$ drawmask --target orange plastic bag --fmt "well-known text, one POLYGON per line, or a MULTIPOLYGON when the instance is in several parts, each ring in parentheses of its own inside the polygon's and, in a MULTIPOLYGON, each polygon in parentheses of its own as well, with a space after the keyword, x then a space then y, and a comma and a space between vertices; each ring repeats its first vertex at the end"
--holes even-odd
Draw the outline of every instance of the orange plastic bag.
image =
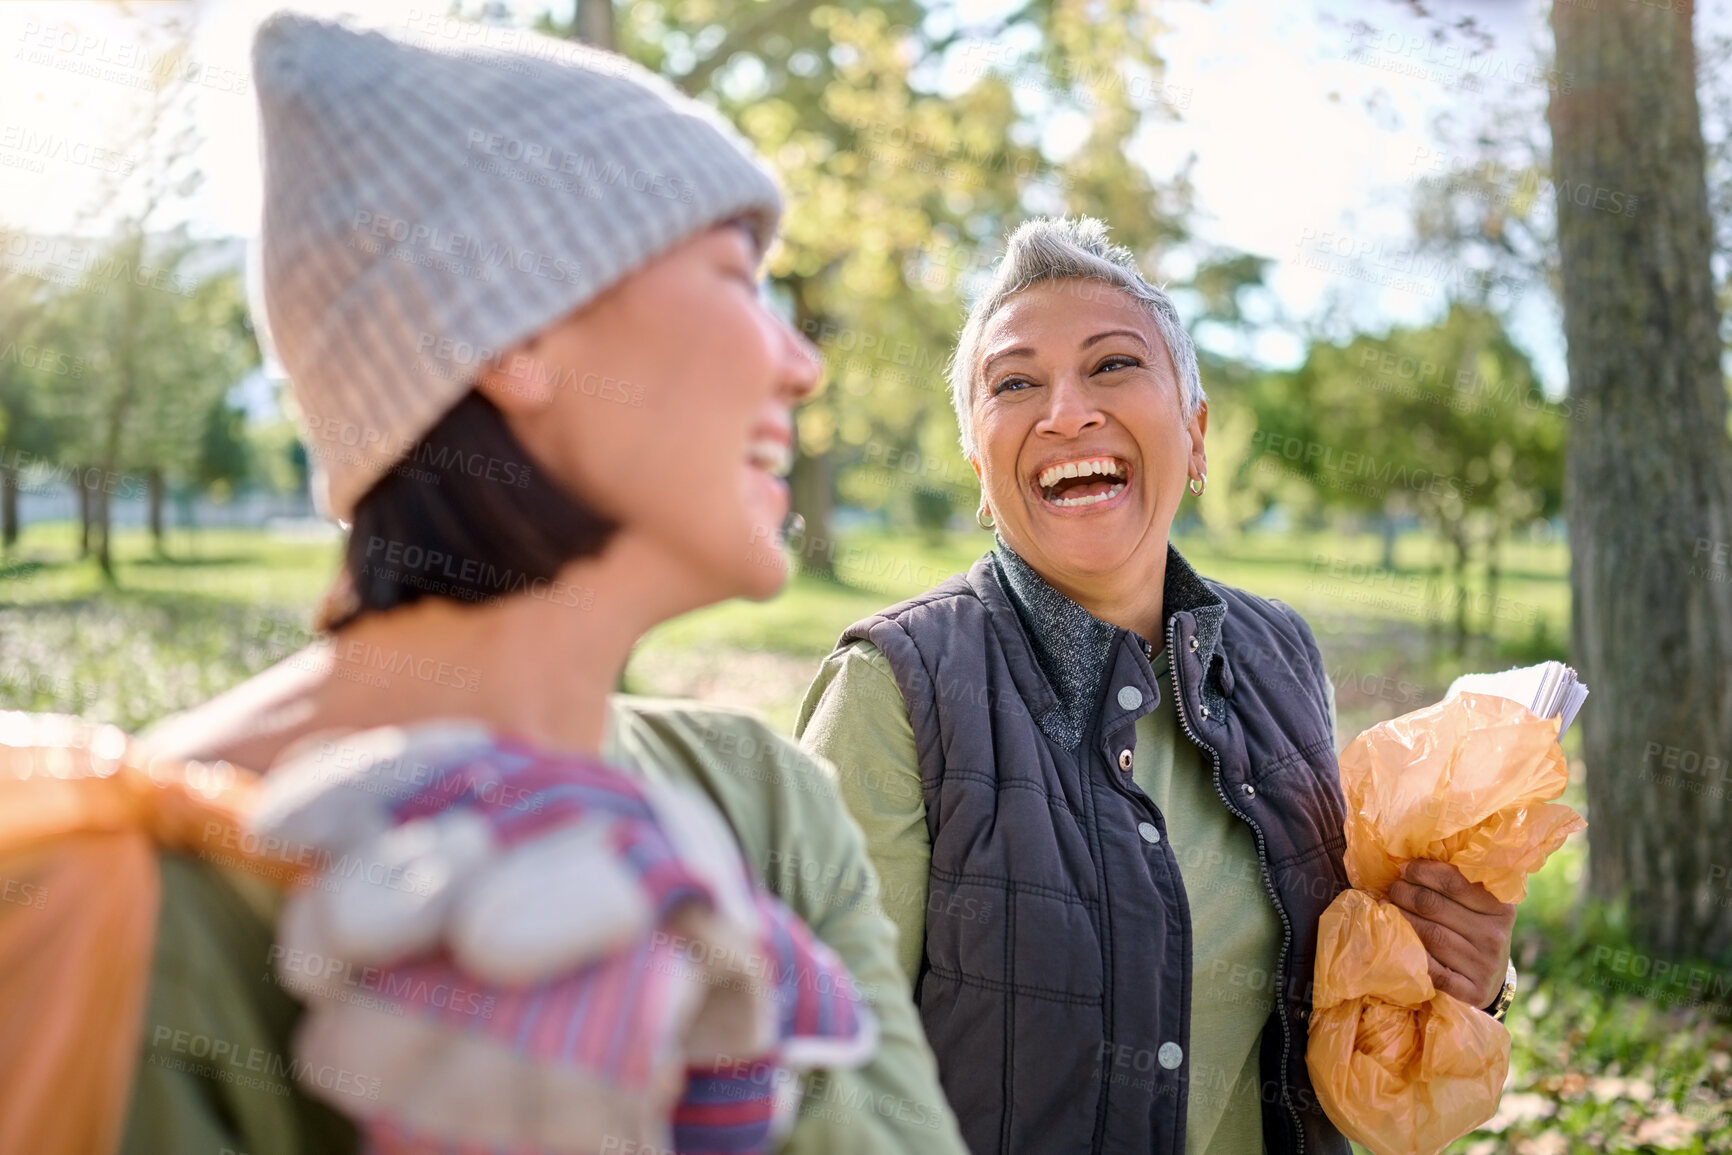
POLYGON ((1507 1072, 1511 1038, 1500 1022, 1433 988, 1424 945, 1398 909, 1386 901, 1387 890, 1409 860, 1421 858, 1448 862, 1508 904, 1525 898, 1528 876, 1586 822, 1568 806, 1551 802, 1568 785, 1568 766, 1557 743, 1558 720, 1538 718, 1518 702, 1495 695, 1465 692, 1437 704, 1377 725, 1358 736, 1340 756, 1340 775, 1346 802, 1346 867, 1354 888, 1339 895, 1320 920, 1307 1062, 1320 1102, 1341 1131, 1378 1155, 1431 1155, 1494 1116, 1507 1072))
POLYGON ((254 797, 256 776, 231 766, 139 761, 121 731, 65 716, 0 712, 0 1151, 108 1152, 119 1145, 140 1047, 140 1024, 148 988, 160 894, 157 847, 199 851, 213 860, 288 880, 283 865, 260 862, 243 851, 239 820, 254 797))

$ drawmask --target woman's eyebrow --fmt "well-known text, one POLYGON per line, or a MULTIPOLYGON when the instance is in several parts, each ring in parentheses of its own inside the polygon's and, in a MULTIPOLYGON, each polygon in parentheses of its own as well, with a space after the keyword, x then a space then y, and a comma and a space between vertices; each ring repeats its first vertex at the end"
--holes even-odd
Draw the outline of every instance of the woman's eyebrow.
POLYGON ((1000 351, 985 358, 981 364, 981 371, 983 375, 989 370, 994 362, 1009 357, 1032 354, 1034 350, 1027 346, 1020 346, 1000 351))
POLYGON ((1134 330, 1121 328, 1101 332, 1087 338, 1080 344, 1079 348, 1086 349, 1099 342, 1113 336, 1118 335, 1134 337, 1148 349, 1149 345, 1145 337, 1140 333, 1134 330))

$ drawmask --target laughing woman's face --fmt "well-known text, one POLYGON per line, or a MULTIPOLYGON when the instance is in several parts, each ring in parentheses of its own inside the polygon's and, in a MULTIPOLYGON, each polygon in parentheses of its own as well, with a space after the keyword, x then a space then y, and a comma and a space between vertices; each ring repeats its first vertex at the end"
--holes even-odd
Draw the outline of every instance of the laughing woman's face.
POLYGON ((766 597, 779 590, 787 574, 778 534, 790 501, 785 475, 791 458, 793 409, 815 386, 820 366, 814 349, 769 309, 759 293, 756 249, 743 227, 723 224, 699 234, 640 269, 591 304, 538 336, 522 350, 537 369, 526 382, 496 378, 495 393, 505 393, 512 426, 537 462, 583 501, 621 524, 620 538, 634 539, 634 555, 656 559, 645 584, 677 587, 676 597, 689 607, 735 596, 766 597))
POLYGON ((1191 473, 1204 473, 1203 440, 1207 405, 1185 420, 1180 385, 1155 321, 1136 299, 1113 286, 1093 281, 1065 280, 1040 283, 1015 295, 991 318, 982 335, 971 403, 978 453, 974 465, 999 532, 1015 552, 1061 589, 1085 587, 1127 565, 1163 564, 1170 527, 1191 473))

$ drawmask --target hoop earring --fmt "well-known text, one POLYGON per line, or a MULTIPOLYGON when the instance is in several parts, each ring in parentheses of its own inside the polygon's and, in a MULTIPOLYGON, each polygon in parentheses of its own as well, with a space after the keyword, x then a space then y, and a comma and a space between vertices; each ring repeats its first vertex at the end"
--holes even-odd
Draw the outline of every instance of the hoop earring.
POLYGON ((1206 473, 1199 477, 1191 477, 1188 483, 1188 487, 1192 495, 1201 496, 1206 488, 1206 473))
POLYGON ((984 504, 977 509, 976 518, 977 524, 983 529, 989 530, 995 528, 995 522, 988 508, 984 504))

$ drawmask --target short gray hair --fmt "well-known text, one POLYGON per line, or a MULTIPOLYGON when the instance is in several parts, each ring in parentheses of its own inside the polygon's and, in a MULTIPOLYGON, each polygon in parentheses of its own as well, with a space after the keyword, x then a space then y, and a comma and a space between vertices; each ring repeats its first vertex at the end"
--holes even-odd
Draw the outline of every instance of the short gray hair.
POLYGON ((1105 283, 1138 300, 1153 319, 1169 354, 1179 384, 1183 414, 1187 423, 1205 399, 1194 346, 1169 295, 1143 278, 1128 247, 1111 245, 1103 221, 1086 218, 1035 218, 1024 223, 1012 233, 992 282, 971 307, 949 367, 949 386, 965 453, 972 458, 977 452, 972 416, 973 385, 980 355, 980 340, 989 321, 1012 296, 1042 282, 1072 279, 1105 283))

